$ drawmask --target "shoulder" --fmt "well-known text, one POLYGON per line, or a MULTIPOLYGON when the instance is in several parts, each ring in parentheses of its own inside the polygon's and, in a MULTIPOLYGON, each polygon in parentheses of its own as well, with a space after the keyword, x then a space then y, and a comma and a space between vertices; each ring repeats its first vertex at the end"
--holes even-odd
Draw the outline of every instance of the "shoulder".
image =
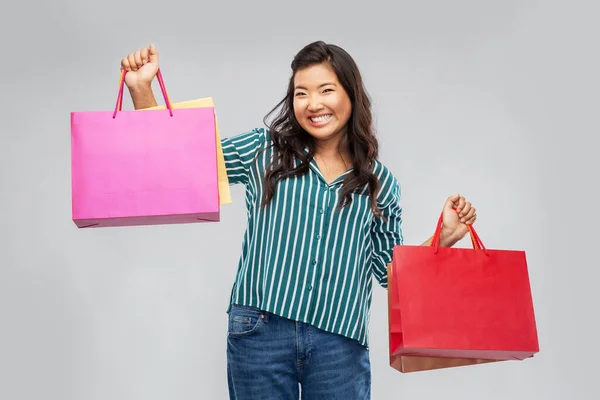
POLYGON ((265 128, 254 128, 249 130, 229 137, 225 137, 221 139, 223 143, 238 145, 247 145, 251 144, 258 145, 264 143, 270 139, 268 130, 265 128))
POLYGON ((225 157, 239 157, 245 160, 251 159, 269 148, 272 144, 272 143, 268 129, 259 127, 228 137, 221 137, 221 146, 225 157))
POLYGON ((379 189, 377 197, 377 201, 380 206, 385 206, 391 204, 389 203, 400 201, 401 186, 398 180, 390 168, 385 165, 379 160, 375 160, 373 167, 373 172, 379 181, 379 189))

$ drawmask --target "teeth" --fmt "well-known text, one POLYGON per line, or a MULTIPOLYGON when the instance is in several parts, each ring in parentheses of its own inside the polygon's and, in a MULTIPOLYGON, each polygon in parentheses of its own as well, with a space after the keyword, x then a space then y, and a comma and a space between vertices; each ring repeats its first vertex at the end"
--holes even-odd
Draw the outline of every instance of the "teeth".
POLYGON ((314 122, 321 123, 326 121, 330 119, 332 115, 330 114, 328 115, 316 117, 311 117, 310 119, 314 122))

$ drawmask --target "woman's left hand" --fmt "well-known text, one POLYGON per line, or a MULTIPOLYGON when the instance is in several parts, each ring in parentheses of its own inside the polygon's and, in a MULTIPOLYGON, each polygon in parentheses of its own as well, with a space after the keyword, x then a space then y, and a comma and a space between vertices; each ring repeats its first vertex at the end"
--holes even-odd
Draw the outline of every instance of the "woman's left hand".
POLYGON ((465 199, 466 198, 457 194, 448 198, 443 209, 443 223, 440 240, 442 242, 439 244, 445 247, 450 247, 463 238, 469 231, 468 226, 474 223, 477 217, 475 209, 470 202, 465 199))

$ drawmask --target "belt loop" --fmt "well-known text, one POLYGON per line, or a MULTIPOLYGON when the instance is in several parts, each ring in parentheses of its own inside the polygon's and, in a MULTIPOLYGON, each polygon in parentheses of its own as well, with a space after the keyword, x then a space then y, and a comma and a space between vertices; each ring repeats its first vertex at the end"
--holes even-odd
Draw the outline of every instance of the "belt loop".
POLYGON ((265 312, 261 312, 261 318, 262 318, 264 322, 269 322, 269 313, 265 312))

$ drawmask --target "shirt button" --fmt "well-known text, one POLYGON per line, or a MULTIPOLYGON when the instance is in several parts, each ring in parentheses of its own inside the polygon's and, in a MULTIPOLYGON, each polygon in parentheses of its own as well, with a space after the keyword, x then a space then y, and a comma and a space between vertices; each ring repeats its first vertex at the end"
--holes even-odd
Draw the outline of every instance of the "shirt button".
POLYGON ((323 214, 323 210, 321 207, 319 210, 320 215, 321 214, 323 214))
POLYGON ((321 239, 321 235, 319 234, 317 234, 316 237, 317 240, 320 240, 321 239))
POLYGON ((312 291, 313 288, 312 285, 310 285, 306 288, 310 291, 312 291))
POLYGON ((316 265, 317 263, 316 259, 315 261, 314 259, 312 262, 312 265, 316 265))

